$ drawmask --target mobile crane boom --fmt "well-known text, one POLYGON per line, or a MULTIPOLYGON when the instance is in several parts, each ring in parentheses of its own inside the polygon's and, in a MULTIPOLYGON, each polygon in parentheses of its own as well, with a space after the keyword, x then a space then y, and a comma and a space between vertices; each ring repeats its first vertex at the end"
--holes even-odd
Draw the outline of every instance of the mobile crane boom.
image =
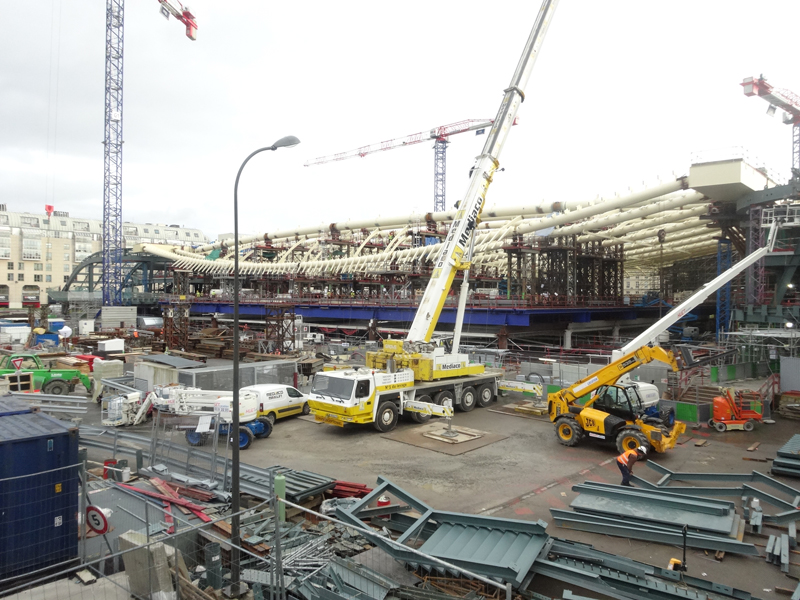
POLYGON ((430 342, 446 298, 451 287, 456 271, 468 269, 470 264, 472 236, 480 218, 488 188, 499 165, 499 156, 515 119, 519 106, 524 99, 524 90, 558 2, 558 0, 544 0, 515 72, 507 89, 482 151, 476 160, 469 187, 450 228, 449 234, 438 255, 432 275, 406 338, 405 351, 418 353, 420 345, 430 342))

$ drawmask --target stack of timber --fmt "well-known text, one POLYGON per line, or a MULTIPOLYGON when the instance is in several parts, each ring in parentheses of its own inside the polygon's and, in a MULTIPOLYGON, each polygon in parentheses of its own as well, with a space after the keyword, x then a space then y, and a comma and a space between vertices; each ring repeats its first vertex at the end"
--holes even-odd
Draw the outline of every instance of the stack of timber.
POLYGON ((758 556, 758 551, 754 545, 743 543, 745 521, 737 514, 733 502, 702 497, 671 493, 666 489, 642 489, 588 481, 581 485, 574 485, 572 490, 581 493, 570 505, 574 512, 551 508, 551 514, 559 527, 608 535, 678 545, 683 543, 682 527, 687 526, 686 543, 688 547, 739 554, 758 556))
POLYGON ((782 475, 796 477, 800 477, 800 434, 795 434, 788 442, 777 451, 777 456, 774 460, 771 469, 772 473, 782 475))
POLYGON ((91 369, 89 364, 87 361, 72 357, 64 356, 56 359, 55 366, 56 369, 72 369, 77 370, 84 374, 89 374, 91 369))

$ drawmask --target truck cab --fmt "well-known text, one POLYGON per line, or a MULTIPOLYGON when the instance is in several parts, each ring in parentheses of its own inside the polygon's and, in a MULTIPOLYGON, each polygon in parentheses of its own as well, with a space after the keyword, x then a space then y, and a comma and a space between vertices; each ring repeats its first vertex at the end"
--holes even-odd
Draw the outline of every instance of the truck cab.
POLYGON ((377 428, 382 431, 387 427, 387 431, 395 426, 403 405, 402 399, 413 400, 414 374, 409 368, 392 373, 387 373, 364 368, 316 373, 309 396, 309 404, 317 420, 339 426, 349 423, 375 423, 377 428), (381 412, 387 414, 378 414, 379 405, 383 405, 381 412))

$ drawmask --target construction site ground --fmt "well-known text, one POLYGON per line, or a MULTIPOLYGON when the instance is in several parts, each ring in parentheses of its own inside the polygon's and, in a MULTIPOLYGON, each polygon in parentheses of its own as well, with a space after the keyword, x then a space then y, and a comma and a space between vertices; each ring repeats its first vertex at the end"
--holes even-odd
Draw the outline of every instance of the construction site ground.
MULTIPOLYGON (((278 421, 270 438, 256 441, 240 455, 243 462, 258 466, 280 465, 294 469, 311 471, 338 479, 373 485, 380 475, 439 509, 514 519, 547 521, 550 535, 592 544, 598 549, 666 567, 671 557, 680 557, 681 550, 676 547, 561 529, 552 524, 549 508, 567 509, 576 494, 571 487, 586 480, 620 483, 620 474, 614 460, 618 453, 612 446, 585 440, 579 447, 567 448, 557 443, 553 426, 546 417, 516 416, 495 409, 527 398, 511 392, 487 409, 455 414, 454 425, 486 432, 497 440, 456 455, 391 439, 421 426, 402 419, 394 433, 382 435, 370 425, 339 427, 315 423, 312 417, 292 417, 278 421)), ((759 424, 753 432, 733 431, 720 434, 703 426, 694 430, 691 423, 676 449, 653 457, 656 461, 673 471, 746 473, 755 470, 769 474, 770 463, 767 459, 797 431, 797 423, 776 417, 776 424, 759 424), (761 443, 755 451, 747 451, 756 441, 761 443), (706 439, 706 445, 695 445, 706 439)), ((688 574, 750 591, 759 598, 782 598, 775 588, 795 589, 798 581, 781 573, 778 567, 760 559, 727 555, 720 561, 710 552, 688 549, 688 574)), ((745 541, 757 544, 763 554, 769 533, 781 533, 765 528, 764 535, 745 534, 745 541)), ((637 464, 634 474, 654 482, 661 477, 644 464, 637 464)), ((800 550, 792 552, 790 576, 800 576, 800 550)), ((99 424, 99 409, 92 407, 84 423, 99 424)), ((800 488, 800 479, 775 477, 789 485, 800 488)), ((134 431, 148 434, 150 426, 139 426, 134 431)), ((765 513, 775 512, 766 505, 765 513)), ((738 485, 709 483, 701 485, 738 485)))

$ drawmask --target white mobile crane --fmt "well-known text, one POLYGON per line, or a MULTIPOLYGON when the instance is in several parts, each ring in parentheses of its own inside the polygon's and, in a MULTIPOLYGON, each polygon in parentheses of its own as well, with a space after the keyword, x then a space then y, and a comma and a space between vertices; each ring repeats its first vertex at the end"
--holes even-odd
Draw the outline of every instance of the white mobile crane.
MULTIPOLYGON (((232 420, 232 400, 231 392, 183 388, 169 390, 168 397, 157 399, 152 403, 158 410, 182 416, 213 416, 219 427, 220 433, 225 435, 229 433, 232 420)), ((268 419, 259 417, 259 397, 255 392, 243 390, 240 393, 240 400, 238 441, 240 449, 247 449, 256 438, 267 438, 271 433, 273 428, 268 419)), ((206 442, 207 434, 192 430, 186 430, 185 435, 188 444, 195 446, 201 446, 206 442)))
POLYGON ((468 279, 474 243, 474 232, 479 222, 488 188, 499 165, 499 156, 524 96, 524 90, 556 7, 558 0, 544 0, 510 84, 504 91, 504 96, 482 151, 472 169, 469 188, 438 255, 431 278, 405 340, 384 340, 383 351, 366 353, 366 368, 320 373, 315 376, 309 400, 317 420, 340 426, 346 423, 372 423, 380 431, 389 431, 396 426, 399 416, 408 410, 418 422, 427 421, 432 415, 452 417, 452 405, 469 412, 477 405, 485 406, 495 398, 500 371, 486 371, 483 365, 470 365, 466 354, 458 353, 468 290, 468 279), (431 343, 431 338, 457 271, 462 271, 463 275, 451 353, 446 353, 445 348, 431 343))

